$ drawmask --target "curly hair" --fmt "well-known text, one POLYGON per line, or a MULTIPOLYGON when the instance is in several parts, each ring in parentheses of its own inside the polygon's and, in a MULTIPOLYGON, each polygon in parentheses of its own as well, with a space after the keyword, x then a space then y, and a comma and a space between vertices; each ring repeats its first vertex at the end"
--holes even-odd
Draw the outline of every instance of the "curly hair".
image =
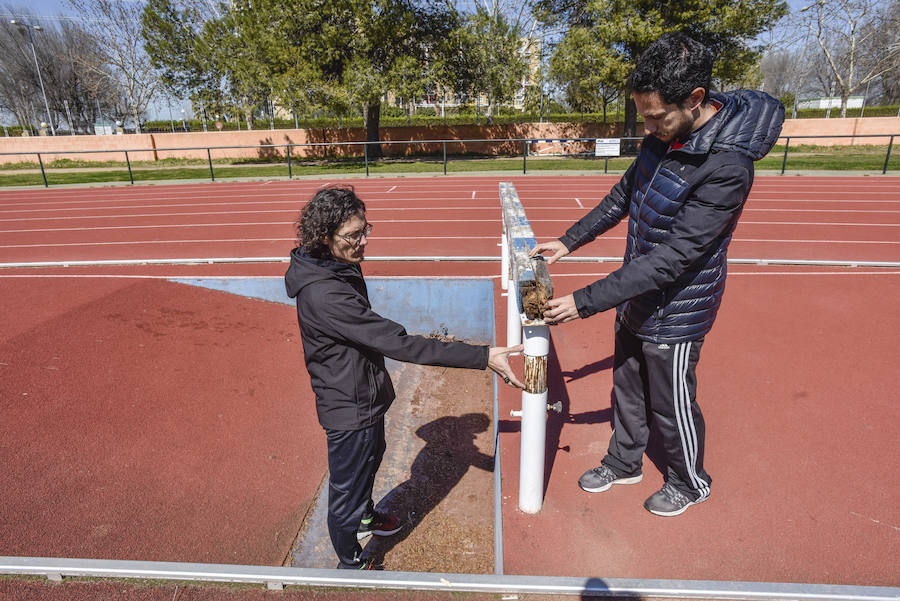
POLYGON ((334 234, 342 224, 354 215, 365 212, 365 204, 356 195, 352 186, 330 186, 318 191, 302 210, 298 219, 295 224, 297 232, 297 245, 305 250, 309 255, 319 258, 324 258, 330 256, 330 251, 325 241, 326 237, 334 234))
POLYGON ((657 92, 666 104, 681 104, 695 88, 703 88, 706 93, 702 102, 706 102, 711 84, 713 61, 713 54, 707 47, 684 34, 677 32, 663 34, 647 48, 641 55, 634 70, 628 79, 632 91, 640 93, 657 92))

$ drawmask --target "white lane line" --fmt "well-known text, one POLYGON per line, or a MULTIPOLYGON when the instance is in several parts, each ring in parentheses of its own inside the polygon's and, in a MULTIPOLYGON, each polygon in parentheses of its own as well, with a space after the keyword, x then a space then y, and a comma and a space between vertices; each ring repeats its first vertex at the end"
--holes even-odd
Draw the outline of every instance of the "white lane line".
POLYGON ((43 248, 66 247, 110 246, 153 244, 155 245, 166 244, 218 243, 272 242, 295 241, 295 238, 233 238, 231 239, 197 239, 175 240, 149 240, 127 241, 93 242, 17 245, 2 245, 0 248, 43 248))
MULTIPOLYGON (((78 227, 38 228, 0 230, 0 234, 39 232, 94 231, 140 229, 190 228, 197 227, 230 227, 275 226, 294 225, 295 221, 278 221, 274 222, 231 222, 134 225, 78 227)), ((872 228, 879 227, 900 227, 900 223, 839 223, 817 222, 765 222, 741 221, 745 225, 774 225, 793 226, 798 225, 815 226, 860 227, 872 228)), ((499 223, 500 219, 379 219, 372 222, 379 224, 402 223, 499 223)), ((571 219, 543 219, 541 220, 530 220, 531 223, 569 223, 571 219)), ((603 236, 599 239, 611 239, 603 236)), ((384 236, 375 236, 379 238, 384 236)))
MULTIPOLYGON (((900 271, 859 271, 846 269, 838 271, 741 271, 731 269, 728 273, 728 277, 736 276, 757 275, 857 275, 900 275, 900 271)), ((608 276, 611 272, 608 271, 604 272, 566 273, 554 273, 552 277, 555 280, 559 278, 572 277, 603 277, 608 276)))
POLYGON ((745 225, 780 225, 793 226, 797 225, 812 226, 839 226, 854 227, 858 226, 867 227, 900 227, 900 223, 866 223, 844 222, 806 222, 784 221, 742 221, 738 223, 745 225))
MULTIPOLYGON (((44 248, 67 247, 107 246, 154 244, 182 244, 205 243, 227 243, 231 242, 242 243, 296 241, 296 238, 231 238, 229 239, 196 239, 113 241, 36 244, 0 245, 0 248, 44 248)), ((477 240, 481 239, 494 240, 498 237, 493 235, 490 236, 414 236, 410 237, 396 236, 380 236, 378 240, 477 240)))
MULTIPOLYGON (((22 244, 0 245, 0 248, 49 248, 79 246, 105 246, 151 244, 171 244, 249 242, 295 241, 295 238, 233 238, 229 239, 142 240, 128 241, 59 243, 45 244, 22 244)), ((734 242, 748 243, 755 242, 769 242, 791 244, 831 244, 900 245, 900 241, 814 240, 781 240, 759 239, 735 239, 734 242)), ((496 240, 495 234, 485 236, 379 236, 377 240, 397 240, 401 241, 416 240, 496 240)), ((617 236, 615 237, 606 237, 605 240, 622 240, 626 238, 617 236)))
POLYGON ((389 189, 386 191, 389 193, 396 189, 397 188, 396 184, 395 186, 393 186, 389 189))
MULTIPOLYGON (((155 213, 81 215, 33 217, 0 218, 0 222, 47 221, 57 222, 66 220, 135 218, 154 217, 170 217, 216 215, 229 215, 275 213, 284 213, 297 214, 295 209, 254 209, 250 210, 174 212, 155 213)), ((845 213, 860 214, 864 213, 883 214, 891 214, 900 213, 900 210, 844 210, 812 209, 758 209, 746 208, 743 212, 784 212, 791 213, 796 212, 821 214, 828 213, 845 213)), ((366 212, 386 212, 395 211, 399 212, 416 211, 456 210, 465 211, 495 211, 494 207, 475 206, 471 207, 457 206, 443 206, 438 208, 428 207, 392 208, 368 208, 366 212)), ((529 207, 528 212, 541 210, 564 211, 575 211, 573 207, 554 207, 529 207)), ((570 219, 530 219, 532 223, 545 222, 574 222, 570 219)), ((876 225, 894 225, 892 224, 872 224, 876 225)), ((740 223, 750 223, 745 220, 740 223)))
MULTIPOLYGON (((0 230, 0 234, 17 233, 46 232, 89 231, 144 229, 186 228, 199 227, 237 227, 260 226, 275 226, 294 225, 295 221, 279 221, 277 222, 243 222, 189 223, 144 225, 102 226, 84 227, 52 228, 39 228, 0 230)), ((386 220, 378 220, 374 222, 379 224, 396 223, 500 223, 500 219, 400 219, 396 220, 388 219, 386 220)), ((570 220, 558 220, 565 222, 570 220)))
POLYGON ((783 239, 765 239, 743 238, 734 238, 733 241, 748 242, 783 243, 795 243, 806 244, 810 243, 821 244, 900 244, 900 241, 888 240, 890 241, 860 240, 826 240, 798 239, 793 240, 783 239))
POLYGON ((140 229, 188 228, 195 227, 216 227, 237 226, 241 227, 254 226, 272 226, 293 225, 294 222, 287 221, 285 222, 266 222, 218 223, 182 224, 136 225, 116 226, 79 227, 65 228, 44 228, 9 230, 0 230, 0 234, 13 233, 46 232, 85 231, 121 230, 140 229))
MULTIPOLYGON (((35 209, 31 208, 6 210, 0 210, 0 213, 54 213, 59 212, 137 209, 190 207, 225 206, 233 207, 238 206, 249 206, 258 205, 265 206, 290 204, 297 212, 305 202, 300 205, 293 201, 242 201, 238 202, 215 202, 193 203, 163 204, 135 205, 121 205, 94 207, 67 207, 35 209)), ((383 207, 367 208, 367 210, 426 210, 430 211, 448 208, 496 210, 492 207, 481 207, 477 206, 467 207, 444 207, 439 199, 429 198, 429 206, 391 207, 383 207)), ((367 204, 372 201, 364 200, 367 204)), ((447 199, 457 201, 460 199, 447 199)))
MULTIPOLYGON (((10 275, 0 274, 0 279, 7 278, 17 278, 21 279, 34 278, 83 278, 118 279, 151 279, 172 280, 179 279, 202 280, 206 279, 223 280, 243 280, 252 279, 265 280, 282 279, 283 276, 267 276, 249 275, 231 276, 225 275, 221 276, 178 274, 171 275, 109 274, 9 274, 10 275)), ((377 279, 400 279, 404 280, 421 279, 432 280, 436 278, 454 280, 486 280, 499 278, 499 276, 485 275, 454 276, 440 275, 402 275, 392 276, 378 275, 377 279)), ((156 264, 163 264, 177 266, 183 263, 222 263, 226 261, 205 259, 192 259, 194 260, 180 261, 156 262, 156 264)), ((286 263, 289 259, 267 258, 260 260, 255 258, 245 259, 236 258, 227 260, 231 263, 240 262, 279 262, 286 263)), ((89 262, 78 262, 80 266, 91 266, 89 262)), ((130 264, 146 264, 139 261, 130 264)), ((111 263, 107 262, 101 265, 108 265, 111 263)), ((4 268, 4 265, 0 264, 0 268, 4 268)))
MULTIPOLYGON (((185 206, 260 204, 304 203, 306 198, 298 197, 298 192, 273 192, 266 194, 195 194, 188 195, 191 200, 216 199, 236 199, 228 202, 202 202, 189 204, 173 203, 164 205, 126 204, 121 207, 91 207, 95 208, 137 208, 159 206, 185 206), (289 197, 291 200, 269 200, 275 197, 289 197), (265 200, 254 200, 260 198, 265 200)), ((157 194, 152 197, 140 198, 104 198, 93 200, 49 200, 0 203, 0 207, 9 207, 0 212, 12 212, 52 210, 69 210, 88 209, 88 205, 94 205, 102 203, 123 203, 171 200, 182 200, 178 194, 163 196, 157 194), (48 209, 34 208, 42 205, 54 205, 48 209), (79 205, 73 209, 62 208, 66 205, 79 205)), ((900 204, 900 193, 896 199, 832 199, 760 198, 751 194, 747 202, 748 208, 758 203, 799 204, 813 203, 880 204, 900 204)), ((363 199, 366 203, 397 202, 398 198, 373 198, 366 194, 363 199)), ((558 200, 558 196, 527 196, 527 202, 550 201, 558 200)), ((457 201, 459 197, 451 193, 438 199, 430 195, 428 201, 457 201)), ((418 195, 410 194, 409 202, 414 202, 418 195)), ((475 199, 478 191, 472 191, 471 199, 475 199)))
MULTIPOLYGON (((218 280, 229 279, 280 279, 282 276, 256 276, 252 275, 238 276, 202 276, 186 274, 161 275, 97 274, 0 274, 0 279, 83 279, 90 278, 113 279, 158 279, 167 280, 187 278, 196 279, 214 279, 218 280)), ((856 271, 847 269, 840 271, 740 271, 731 271, 728 276, 764 276, 768 275, 779 276, 867 276, 900 275, 900 271, 856 271)), ((85 266, 100 266, 112 264, 131 264, 145 266, 149 264, 164 264, 177 265, 183 263, 197 264, 222 263, 227 261, 197 258, 199 259, 162 261, 136 260, 127 263, 114 261, 98 262, 84 261, 67 263, 62 261, 49 265, 41 264, 42 267, 71 266, 75 263, 85 266)), ((237 258, 228 260, 229 263, 252 262, 288 262, 286 258, 237 258)), ((554 279, 566 277, 607 277, 610 272, 593 272, 595 273, 553 274, 554 279)), ((494 279, 500 276, 473 275, 469 276, 453 276, 439 275, 440 279, 494 279)), ((437 276, 381 276, 377 278, 418 279, 432 279, 437 276)), ((18 267, 16 265, 0 264, 0 268, 18 267)), ((33 264, 23 264, 23 267, 33 267, 33 264)), ((466 259, 458 259, 464 263, 466 259)))
POLYGON ((761 198, 751 194, 747 203, 773 202, 784 203, 876 203, 890 203, 895 204, 900 203, 900 197, 893 199, 850 199, 846 198, 842 199, 815 199, 811 198, 807 199, 801 198, 761 198))
POLYGON ((575 200, 579 207, 583 209, 584 208, 585 208, 583 204, 582 203, 579 198, 575 198, 575 200))
POLYGON ((853 214, 872 213, 884 214, 885 213, 900 213, 900 210, 888 209, 793 209, 771 208, 745 208, 743 212, 770 212, 799 213, 814 213, 818 214, 829 213, 849 213, 853 214))

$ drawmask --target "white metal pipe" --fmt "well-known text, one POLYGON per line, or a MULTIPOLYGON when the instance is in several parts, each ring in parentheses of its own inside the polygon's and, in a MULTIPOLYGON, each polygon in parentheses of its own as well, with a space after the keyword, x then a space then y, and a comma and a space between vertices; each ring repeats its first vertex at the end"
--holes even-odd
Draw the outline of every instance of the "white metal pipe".
POLYGON ((510 256, 508 242, 508 238, 505 229, 504 230, 501 237, 501 286, 503 290, 508 290, 510 266, 510 256))
POLYGON ((549 352, 549 327, 545 325, 539 326, 526 326, 523 331, 525 363, 525 389, 522 394, 522 411, 520 451, 519 508, 523 512, 532 514, 540 512, 542 505, 545 464, 547 393, 546 376, 547 356, 549 352))
POLYGON ((374 588, 385 590, 413 590, 451 592, 485 592, 493 594, 529 594, 557 596, 650 598, 775 601, 897 601, 900 588, 890 587, 764 582, 635 579, 609 578, 600 573, 593 577, 564 577, 545 575, 511 575, 402 572, 386 571, 347 572, 334 569, 297 568, 263 566, 59 558, 0 557, 0 574, 48 576, 179 581, 261 583, 311 587, 374 588))
POLYGON ((522 512, 532 514, 539 513, 542 507, 545 454, 547 391, 535 394, 522 391, 522 411, 520 445, 519 497, 518 506, 522 512))
POLYGON ((518 301, 516 291, 516 283, 513 281, 509 281, 509 286, 507 292, 507 346, 515 346, 522 343, 522 332, 521 317, 519 312, 518 301))
POLYGON ((531 325, 524 327, 524 355, 531 357, 546 357, 549 353, 549 326, 545 325, 531 325))

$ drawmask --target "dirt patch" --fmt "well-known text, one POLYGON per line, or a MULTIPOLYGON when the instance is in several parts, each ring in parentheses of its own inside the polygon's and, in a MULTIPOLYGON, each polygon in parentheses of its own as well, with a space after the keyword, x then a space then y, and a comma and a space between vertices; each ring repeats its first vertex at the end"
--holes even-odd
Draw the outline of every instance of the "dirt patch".
POLYGON ((494 573, 493 542, 493 453, 492 402, 493 388, 489 372, 473 370, 407 365, 397 369, 398 397, 388 414, 386 422, 387 452, 376 483, 375 498, 379 508, 403 517, 407 524, 401 532, 391 537, 373 537, 366 545, 366 552, 382 558, 388 570, 421 572, 494 573))

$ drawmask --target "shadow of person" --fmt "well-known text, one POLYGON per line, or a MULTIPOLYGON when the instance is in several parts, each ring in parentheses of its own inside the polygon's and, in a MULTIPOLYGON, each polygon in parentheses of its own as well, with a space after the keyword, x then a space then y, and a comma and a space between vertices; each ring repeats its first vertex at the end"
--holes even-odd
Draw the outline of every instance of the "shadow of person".
POLYGON ((562 376, 567 377, 566 383, 571 382, 599 372, 611 369, 614 364, 614 359, 612 355, 607 358, 591 363, 570 371, 561 371, 562 376))
POLYGON ((377 505, 377 510, 401 517, 405 524, 401 531, 390 537, 373 536, 365 546, 364 555, 372 556, 381 561, 388 552, 405 539, 421 522, 453 489, 472 466, 489 472, 493 471, 494 457, 481 452, 474 444, 477 434, 486 431, 490 425, 490 418, 484 413, 472 413, 459 416, 445 416, 430 422, 417 429, 416 434, 426 443, 411 465, 409 479, 392 489, 377 505))

